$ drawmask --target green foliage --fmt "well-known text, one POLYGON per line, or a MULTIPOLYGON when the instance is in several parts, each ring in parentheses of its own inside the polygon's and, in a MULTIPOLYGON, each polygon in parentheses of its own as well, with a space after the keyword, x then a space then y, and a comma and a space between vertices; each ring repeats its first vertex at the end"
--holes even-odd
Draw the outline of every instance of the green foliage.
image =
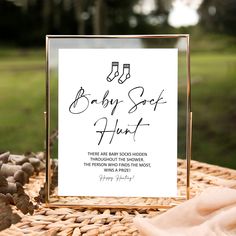
POLYGON ((236 51, 236 37, 229 35, 221 35, 213 33, 206 33, 201 30, 197 33, 193 31, 193 37, 191 37, 191 51, 198 52, 212 52, 231 53, 235 53, 236 51))
POLYGON ((235 158, 236 148, 236 134, 234 131, 236 128, 236 112, 235 108, 236 98, 236 82, 235 78, 236 74, 236 55, 232 54, 206 53, 208 54, 199 53, 192 55, 191 66, 192 64, 192 98, 193 120, 193 158, 198 160, 210 162, 224 166, 228 166, 236 168, 236 162, 235 158))
POLYGON ((15 45, 23 47, 40 46, 44 46, 44 39, 46 34, 65 35, 82 34, 86 35, 99 34, 150 34, 167 32, 168 28, 167 20, 172 0, 165 1, 163 0, 155 0, 155 7, 149 14, 145 14, 142 10, 141 4, 139 0, 87 0, 63 0, 59 1, 49 0, 45 1, 39 0, 14 0, 10 1, 6 0, 0 1, 0 31, 2 36, 0 42, 9 45, 15 45))
POLYGON ((207 32, 224 33, 230 34, 232 35, 236 35, 236 0, 228 0, 224 1, 220 0, 205 0, 201 5, 198 11, 200 15, 201 25, 205 28, 207 32))
MULTIPOLYGON (((23 152, 31 150, 43 150, 44 126, 43 114, 44 108, 44 76, 44 61, 42 56, 42 52, 38 53, 36 58, 35 52, 24 54, 21 52, 16 53, 11 50, 9 52, 10 57, 2 56, 0 58, 0 69, 1 73, 0 80, 0 108, 1 112, 0 119, 0 151, 9 150, 17 152, 23 152)), ((0 54, 3 55, 7 52, 0 53, 0 54)))

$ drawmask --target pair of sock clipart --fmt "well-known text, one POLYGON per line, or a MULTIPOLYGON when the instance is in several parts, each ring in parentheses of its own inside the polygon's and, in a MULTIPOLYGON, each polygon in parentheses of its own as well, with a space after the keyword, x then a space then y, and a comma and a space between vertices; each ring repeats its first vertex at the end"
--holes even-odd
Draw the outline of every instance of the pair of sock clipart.
MULTIPOLYGON (((111 72, 110 73, 107 77, 107 81, 110 82, 111 82, 116 78, 119 76, 119 62, 112 62, 111 72)), ((118 82, 119 84, 123 84, 126 80, 130 78, 130 64, 123 64, 123 71, 122 75, 118 78, 118 82)))

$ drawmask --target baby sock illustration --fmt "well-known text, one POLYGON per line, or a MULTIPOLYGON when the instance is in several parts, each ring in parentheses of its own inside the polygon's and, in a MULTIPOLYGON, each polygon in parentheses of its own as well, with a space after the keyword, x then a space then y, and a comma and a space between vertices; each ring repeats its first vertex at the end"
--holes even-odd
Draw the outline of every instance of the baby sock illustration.
POLYGON ((123 84, 126 80, 130 78, 130 64, 123 64, 123 72, 121 76, 118 80, 119 84, 123 84))
POLYGON ((107 81, 110 82, 114 80, 114 78, 118 76, 119 74, 118 69, 119 71, 119 62, 112 62, 111 72, 110 73, 107 77, 107 81))

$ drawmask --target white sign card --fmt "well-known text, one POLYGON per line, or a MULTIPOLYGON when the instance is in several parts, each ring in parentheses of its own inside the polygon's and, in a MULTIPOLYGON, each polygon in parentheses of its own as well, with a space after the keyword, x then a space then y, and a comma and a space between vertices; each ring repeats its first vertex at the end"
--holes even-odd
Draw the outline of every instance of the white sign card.
POLYGON ((64 196, 150 197, 177 197, 177 132, 178 76, 178 49, 59 49, 58 68, 59 82, 58 109, 59 107, 58 118, 59 143, 58 152, 58 196, 64 196))

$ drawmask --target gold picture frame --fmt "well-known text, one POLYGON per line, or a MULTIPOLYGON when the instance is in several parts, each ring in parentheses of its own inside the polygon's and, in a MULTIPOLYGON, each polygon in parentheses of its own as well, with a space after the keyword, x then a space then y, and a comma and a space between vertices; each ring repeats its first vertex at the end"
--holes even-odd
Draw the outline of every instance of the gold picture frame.
MULTIPOLYGON (((54 182, 57 177, 55 173, 54 166, 52 144, 52 131, 57 129, 57 115, 57 95, 53 94, 57 89, 56 83, 58 75, 57 55, 59 48, 63 48, 88 47, 84 45, 80 46, 80 41, 85 42, 94 40, 96 43, 95 47, 103 48, 100 43, 104 41, 117 40, 122 42, 129 41, 132 44, 127 44, 125 47, 129 48, 137 42, 141 40, 145 44, 147 41, 149 45, 144 47, 156 47, 155 44, 160 41, 160 47, 163 48, 168 47, 170 40, 172 47, 180 48, 182 52, 180 59, 183 67, 178 72, 178 84, 180 88, 179 76, 181 72, 181 87, 184 87, 181 97, 184 102, 185 109, 183 109, 185 114, 181 120, 181 126, 184 130, 185 138, 181 138, 184 148, 182 148, 184 161, 186 167, 184 175, 184 186, 177 190, 180 192, 176 202, 177 205, 178 199, 190 199, 190 169, 191 155, 192 133, 191 91, 190 60, 190 46, 189 42, 190 36, 187 34, 171 34, 169 35, 90 35, 46 35, 46 101, 45 122, 46 136, 45 141, 46 163, 46 175, 45 190, 46 196, 45 201, 47 207, 61 207, 84 208, 111 208, 134 209, 145 209, 168 208, 173 206, 168 199, 152 198, 142 198, 134 197, 130 198, 118 197, 85 197, 81 196, 71 197, 60 197, 55 190, 56 187, 54 182), (54 124, 52 120, 56 121, 54 124)), ((58 136, 54 133, 54 138, 58 136)), ((57 149, 53 151, 57 154, 57 149)))

